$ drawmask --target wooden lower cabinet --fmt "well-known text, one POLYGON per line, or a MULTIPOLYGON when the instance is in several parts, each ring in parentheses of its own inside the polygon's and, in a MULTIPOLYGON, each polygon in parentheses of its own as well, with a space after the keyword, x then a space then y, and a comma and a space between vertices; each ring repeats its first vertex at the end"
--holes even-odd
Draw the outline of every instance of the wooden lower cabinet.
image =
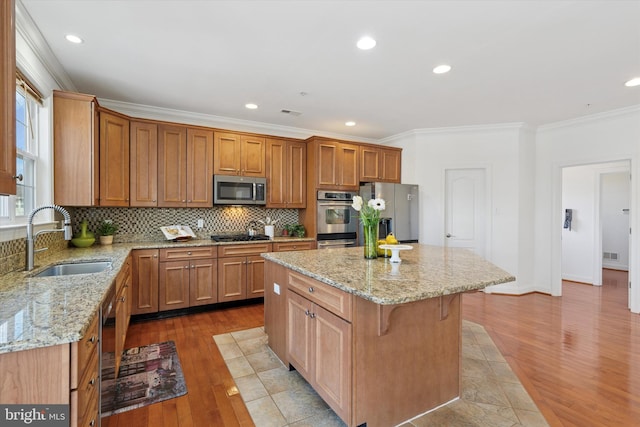
POLYGON ((158 291, 159 249, 145 249, 143 250, 133 250, 132 253, 132 315, 152 313, 158 312, 159 308, 158 291))
POLYGON ((351 324, 327 310, 294 292, 289 292, 287 297, 288 305, 288 360, 336 413, 342 420, 349 420, 351 416, 351 324))
POLYGON ((256 243, 254 244, 224 245, 219 247, 218 272, 218 301, 222 302, 235 301, 247 299, 263 297, 264 293, 264 260, 259 254, 272 251, 272 243, 256 243))
POLYGON ((217 281, 218 283, 217 273, 218 265, 216 259, 217 247, 200 248, 160 249, 160 258, 158 278, 159 302, 159 310, 161 311, 185 308, 192 306, 210 304, 218 302, 217 281))
POLYGON ((125 262, 121 270, 116 278, 116 302, 115 311, 116 315, 115 320, 115 328, 116 332, 115 339, 115 373, 119 372, 119 368, 126 338, 126 335, 129 324, 132 309, 131 306, 132 295, 131 272, 131 258, 129 257, 125 262))
POLYGON ((273 243, 273 251, 276 252, 290 251, 307 250, 311 250, 316 248, 316 241, 293 241, 291 242, 279 242, 273 243))
POLYGON ((0 370, 2 377, 0 384, 0 396, 3 404, 70 404, 70 414, 69 426, 99 425, 99 410, 98 405, 100 388, 99 355, 99 317, 96 312, 85 335, 79 342, 0 354, 0 370))

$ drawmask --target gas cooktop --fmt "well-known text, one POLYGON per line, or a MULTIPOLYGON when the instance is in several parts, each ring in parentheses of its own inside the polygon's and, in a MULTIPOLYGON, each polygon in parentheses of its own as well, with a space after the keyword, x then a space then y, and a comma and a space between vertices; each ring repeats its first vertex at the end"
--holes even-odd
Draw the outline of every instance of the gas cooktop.
POLYGON ((259 241, 270 240, 269 236, 263 234, 259 234, 251 236, 247 234, 233 234, 231 235, 211 235, 211 239, 216 242, 224 242, 247 241, 259 241))

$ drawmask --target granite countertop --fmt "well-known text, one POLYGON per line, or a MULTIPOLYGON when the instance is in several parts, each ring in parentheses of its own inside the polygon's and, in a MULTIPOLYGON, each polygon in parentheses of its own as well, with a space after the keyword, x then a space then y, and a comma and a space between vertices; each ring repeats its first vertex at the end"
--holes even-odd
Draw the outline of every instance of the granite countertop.
POLYGON ((52 254, 32 271, 17 271, 0 276, 0 354, 4 353, 75 342, 81 339, 131 250, 136 249, 166 248, 285 242, 296 241, 313 241, 313 238, 277 237, 272 241, 214 242, 208 239, 177 242, 172 241, 123 243, 106 246, 95 245, 88 248, 71 248, 52 254), (82 262, 94 260, 106 260, 112 262, 112 267, 99 273, 37 278, 32 276, 50 265, 68 262, 82 262))
POLYGON ((441 247, 418 244, 411 244, 412 250, 401 251, 400 255, 402 260, 401 264, 393 264, 386 258, 379 258, 372 260, 363 259, 363 247, 291 252, 274 252, 262 254, 264 258, 364 299, 383 305, 399 304, 468 291, 482 289, 491 285, 514 281, 515 277, 466 249, 441 247))

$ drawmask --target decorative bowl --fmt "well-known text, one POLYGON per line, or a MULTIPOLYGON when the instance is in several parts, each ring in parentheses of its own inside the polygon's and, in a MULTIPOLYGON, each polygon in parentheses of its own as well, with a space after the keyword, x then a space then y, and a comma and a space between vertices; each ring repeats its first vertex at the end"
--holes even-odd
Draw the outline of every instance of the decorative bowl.
POLYGON ((94 244, 95 240, 96 240, 95 237, 75 237, 71 239, 71 241, 72 245, 76 247, 82 248, 89 247, 94 244))

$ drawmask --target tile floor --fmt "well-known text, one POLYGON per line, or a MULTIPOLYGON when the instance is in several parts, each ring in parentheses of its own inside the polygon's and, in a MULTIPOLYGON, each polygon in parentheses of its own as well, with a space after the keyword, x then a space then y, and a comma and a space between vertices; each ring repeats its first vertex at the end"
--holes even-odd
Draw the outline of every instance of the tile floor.
MULTIPOLYGON (((257 427, 340 427, 346 426, 296 371, 289 371, 269 349, 264 329, 260 327, 227 334, 217 335, 213 337, 237 386, 237 390, 229 390, 228 393, 240 393, 257 427)), ((536 406, 482 326, 471 322, 463 321, 462 380, 462 395, 460 399, 446 406, 402 424, 402 427, 453 426, 520 426, 535 427, 548 425, 536 406)))

